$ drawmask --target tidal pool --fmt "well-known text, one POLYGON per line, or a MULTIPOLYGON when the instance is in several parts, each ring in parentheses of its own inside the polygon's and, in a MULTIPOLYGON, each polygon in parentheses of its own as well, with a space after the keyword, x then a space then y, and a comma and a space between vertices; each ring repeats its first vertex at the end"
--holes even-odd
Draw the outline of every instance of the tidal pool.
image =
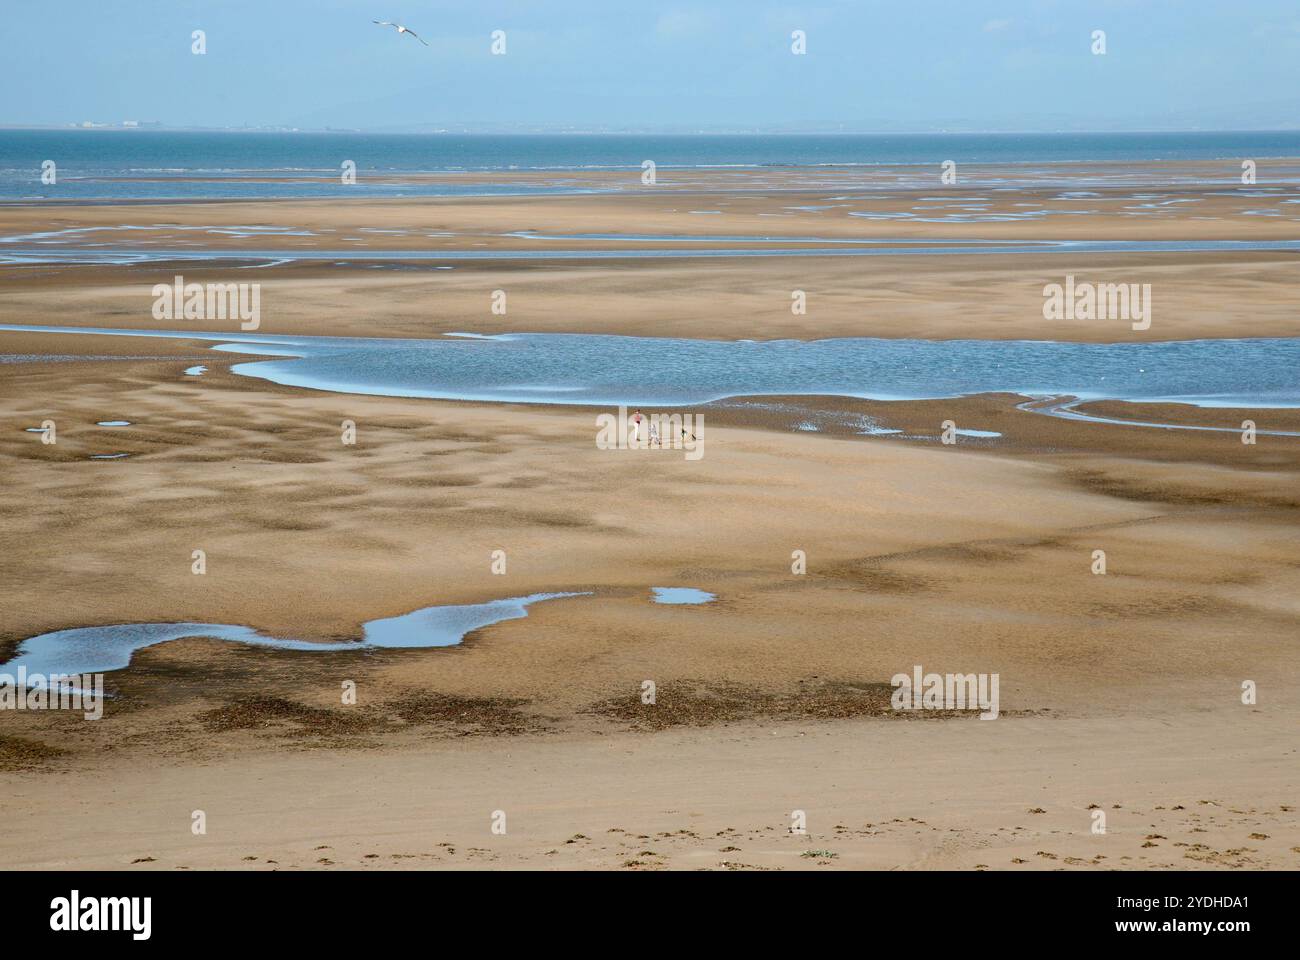
POLYGON ((321 642, 271 636, 248 626, 191 622, 122 624, 67 629, 38 635, 23 641, 11 661, 0 665, 0 674, 11 674, 21 664, 29 675, 102 673, 126 668, 137 650, 185 637, 209 637, 227 641, 277 649, 335 653, 371 649, 439 647, 459 644, 469 632, 500 622, 526 617, 531 604, 587 594, 562 592, 537 594, 462 606, 433 606, 395 617, 367 621, 361 639, 353 641, 321 642))
POLYGON ((1300 407, 1300 337, 1103 343, 1016 340, 923 340, 858 338, 758 341, 726 341, 577 334, 450 335, 434 339, 283 336, 260 333, 0 325, 0 330, 205 340, 220 352, 256 355, 231 367, 233 373, 283 384, 333 392, 472 401, 585 405, 685 406, 738 397, 797 395, 843 396, 880 400, 940 399, 986 393, 1016 393, 1024 396, 1185 403, 1208 407, 1300 407))
POLYGON ((674 605, 695 605, 707 603, 716 599, 716 595, 696 588, 678 587, 651 587, 652 599, 654 603, 674 605))

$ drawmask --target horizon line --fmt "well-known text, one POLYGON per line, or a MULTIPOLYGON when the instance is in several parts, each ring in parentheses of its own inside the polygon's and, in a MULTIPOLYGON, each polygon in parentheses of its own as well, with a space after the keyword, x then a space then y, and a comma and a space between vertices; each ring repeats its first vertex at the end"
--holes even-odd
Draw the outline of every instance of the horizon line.
POLYGON ((992 135, 1041 136, 1077 135, 1084 136, 1198 134, 1300 134, 1300 127, 1228 128, 1072 129, 1035 130, 1029 129, 935 130, 836 130, 814 129, 803 130, 757 129, 684 130, 642 129, 612 130, 588 129, 522 130, 505 128, 476 130, 435 129, 429 130, 381 128, 301 127, 274 125, 235 127, 228 126, 172 125, 153 120, 126 127, 122 121, 83 123, 45 124, 9 124, 0 122, 0 131, 114 133, 187 133, 336 135, 453 136, 755 136, 968 136, 992 135))

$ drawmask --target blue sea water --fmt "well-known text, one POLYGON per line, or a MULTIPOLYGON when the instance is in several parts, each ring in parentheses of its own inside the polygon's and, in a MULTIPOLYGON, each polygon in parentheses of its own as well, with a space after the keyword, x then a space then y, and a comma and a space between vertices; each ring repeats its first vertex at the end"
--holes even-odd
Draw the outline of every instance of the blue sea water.
POLYGON ((231 366, 235 373, 287 385, 345 393, 471 401, 595 405, 683 406, 745 396, 828 395, 888 400, 937 399, 994 392, 1136 401, 1176 401, 1211 407, 1300 407, 1300 337, 1148 342, 1087 343, 1021 340, 929 340, 850 338, 812 340, 728 341, 576 334, 453 335, 437 339, 283 336, 264 334, 0 325, 0 330, 205 340, 217 351, 263 357, 231 366))
POLYGON ((216 132, 148 130, 10 130, 0 130, 0 202, 45 199, 114 200, 287 197, 408 196, 575 191, 588 188, 570 181, 563 174, 606 169, 637 171, 647 158, 666 170, 743 167, 836 167, 939 164, 946 160, 972 164, 1011 164, 1101 161, 1226 160, 1300 157, 1300 131, 1260 132, 1042 134, 726 135, 498 135, 216 132), (543 183, 481 182, 415 183, 401 180, 404 173, 550 171, 556 174, 543 183), (40 182, 41 164, 48 159, 56 162, 59 182, 50 186, 40 182), (345 159, 357 164, 357 184, 343 185, 338 176, 345 159))

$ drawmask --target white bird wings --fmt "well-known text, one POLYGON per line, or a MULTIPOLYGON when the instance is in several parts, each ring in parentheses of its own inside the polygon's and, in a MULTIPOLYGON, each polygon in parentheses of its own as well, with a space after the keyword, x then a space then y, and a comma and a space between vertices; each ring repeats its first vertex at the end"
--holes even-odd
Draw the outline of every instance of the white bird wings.
POLYGON ((372 20, 372 23, 379 25, 385 25, 394 27, 400 34, 405 33, 409 34, 427 47, 429 44, 407 27, 387 21, 372 20))

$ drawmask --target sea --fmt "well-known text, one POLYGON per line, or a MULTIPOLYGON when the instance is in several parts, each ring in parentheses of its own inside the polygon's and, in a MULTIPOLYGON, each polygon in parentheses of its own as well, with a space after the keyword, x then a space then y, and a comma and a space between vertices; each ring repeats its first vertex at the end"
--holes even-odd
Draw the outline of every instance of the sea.
MULTIPOLYGON (((1168 161, 1224 161, 1223 178, 1239 177, 1241 161, 1300 157, 1300 131, 1258 132, 1114 133, 631 135, 599 134, 507 135, 227 132, 134 129, 0 130, 0 202, 290 198, 440 196, 588 192, 614 188, 593 186, 578 175, 606 170, 640 171, 646 159, 665 171, 786 167, 817 168, 926 167, 944 163, 992 165, 1076 164, 1121 162, 1139 165, 1168 161), (477 174, 472 177, 410 179, 419 174, 477 174), (355 164, 356 183, 343 183, 344 164, 355 164), (555 176, 521 179, 511 175, 538 171, 555 176), (54 183, 41 175, 53 161, 54 183)), ((1300 183, 1300 169, 1288 165, 1283 180, 1300 183)), ((629 176, 629 188, 639 187, 639 176, 629 176)))

